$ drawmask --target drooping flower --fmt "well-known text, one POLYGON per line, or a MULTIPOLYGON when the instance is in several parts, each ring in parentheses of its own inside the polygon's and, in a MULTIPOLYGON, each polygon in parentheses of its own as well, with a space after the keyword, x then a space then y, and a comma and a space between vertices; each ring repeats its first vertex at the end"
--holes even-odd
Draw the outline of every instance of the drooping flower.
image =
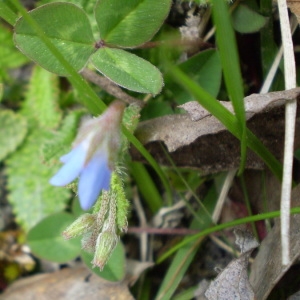
POLYGON ((103 114, 99 117, 87 120, 83 123, 73 144, 73 149, 67 154, 60 158, 63 165, 56 175, 51 178, 50 183, 55 186, 64 186, 70 183, 79 176, 78 189, 78 194, 81 206, 85 210, 91 208, 97 199, 101 191, 109 189, 112 171, 114 170, 117 157, 120 146, 120 140, 121 122, 123 113, 125 106, 121 101, 114 101, 103 114))

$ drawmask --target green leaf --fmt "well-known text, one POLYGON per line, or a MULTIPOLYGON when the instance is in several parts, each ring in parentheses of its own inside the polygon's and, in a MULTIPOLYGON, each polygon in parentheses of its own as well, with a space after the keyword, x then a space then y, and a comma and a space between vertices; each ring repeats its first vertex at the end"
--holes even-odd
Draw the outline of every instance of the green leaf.
MULTIPOLYGON (((222 69, 218 51, 210 49, 199 53, 200 54, 195 55, 186 61, 178 65, 181 70, 185 72, 188 76, 196 82, 205 90, 214 97, 217 96, 220 88, 222 75, 222 69)), ((192 96, 187 91, 177 84, 170 78, 170 74, 167 74, 166 79, 166 88, 172 92, 172 95, 176 96, 175 98, 177 103, 182 104, 194 100, 192 96)))
POLYGON ((33 121, 35 128, 38 123, 38 126, 51 129, 55 128, 59 125, 62 115, 62 114, 58 106, 59 96, 58 78, 56 75, 52 74, 38 66, 36 66, 33 71, 30 81, 30 85, 26 94, 26 100, 23 105, 22 112, 27 118, 33 121))
POLYGON ((128 1, 112 0, 99 0, 95 7, 95 16, 100 32, 100 37, 108 44, 131 48, 142 44, 150 40, 158 30, 165 18, 166 18, 170 8, 171 0, 132 0, 128 1))
POLYGON ((91 56, 91 61, 98 71, 102 73, 117 84, 127 89, 142 93, 150 93, 154 95, 158 94, 161 90, 163 85, 163 81, 161 73, 157 68, 147 61, 135 55, 120 49, 102 48, 91 56))
POLYGON ((228 94, 234 109, 238 123, 239 130, 241 130, 241 134, 240 138, 241 144, 241 159, 239 173, 240 173, 244 170, 246 159, 247 146, 246 135, 246 117, 244 103, 244 97, 243 84, 239 61, 236 41, 229 14, 228 7, 224 1, 214 0, 212 2, 213 20, 216 27, 216 38, 220 56, 221 63, 222 65, 224 78, 228 94))
POLYGON ((17 19, 17 14, 11 9, 9 1, 1 0, 0 1, 0 17, 4 19, 5 21, 11 25, 13 25, 14 24, 16 19, 17 19))
POLYGON ((130 166, 130 170, 132 175, 133 176, 136 183, 147 204, 153 213, 157 212, 163 205, 163 201, 161 196, 158 190, 148 172, 143 164, 135 162, 131 162, 130 166))
POLYGON ((61 188, 57 188, 50 185, 48 181, 54 175, 57 170, 57 166, 49 167, 42 163, 40 153, 41 147, 46 140, 51 136, 48 131, 40 129, 32 132, 27 138, 25 142, 19 150, 11 155, 6 161, 7 166, 6 170, 8 177, 8 186, 9 194, 8 198, 12 206, 18 222, 23 228, 26 231, 50 214, 63 210, 70 194, 69 190, 61 188))
POLYGON ((12 33, 8 28, 3 25, 0 24, 0 65, 2 70, 0 71, 5 71, 2 69, 12 68, 16 68, 21 66, 26 62, 29 60, 21 53, 16 48, 13 43, 12 38, 12 33))
POLYGON ((248 6, 241 4, 233 11, 232 16, 232 18, 233 26, 235 30, 241 33, 253 33, 259 31, 266 23, 268 19, 268 18, 263 16, 248 7, 248 6))
MULTIPOLYGON (((86 106, 90 113, 94 115, 98 115, 105 110, 106 106, 105 104, 99 97, 92 88, 86 81, 82 80, 82 78, 74 69, 69 62, 65 60, 47 36, 44 34, 42 29, 21 4, 18 0, 11 0, 12 4, 31 25, 38 34, 38 35, 48 51, 52 53, 61 63, 70 74, 69 81, 78 92, 80 96, 78 99, 82 105, 86 106)), ((168 203, 172 203, 172 196, 171 189, 166 176, 159 165, 155 160, 133 134, 128 129, 123 126, 123 132, 127 139, 136 147, 149 163, 153 168, 160 178, 163 184, 166 191, 166 196, 168 203)))
POLYGON ((102 272, 99 268, 95 267, 94 269, 91 263, 93 259, 93 254, 88 253, 84 251, 81 252, 81 257, 84 262, 91 271, 98 275, 98 276, 110 281, 120 281, 125 275, 125 251, 123 245, 119 242, 115 249, 113 250, 112 254, 102 272))
MULTIPOLYGON (((94 52, 94 40, 90 24, 87 16, 83 10, 73 4, 60 2, 45 5, 31 11, 29 15, 35 20, 52 43, 61 53, 66 60, 78 71, 84 67, 89 57, 94 52)), ((67 75, 68 73, 64 66, 60 63, 40 38, 30 24, 23 17, 16 21, 14 39, 17 46, 22 52, 34 61, 49 71, 61 75, 67 75)))
POLYGON ((44 259, 55 262, 62 263, 67 262, 79 256, 81 246, 80 242, 80 238, 75 238, 67 241, 63 239, 62 232, 74 221, 74 217, 70 214, 66 213, 58 213, 47 217, 40 222, 31 229, 28 234, 27 239, 28 244, 33 253, 38 257, 44 259))
POLYGON ((10 153, 16 150, 16 149, 21 143, 24 139, 27 133, 27 124, 26 119, 21 116, 16 114, 12 111, 6 110, 0 112, 0 125, 1 123, 0 132, 0 162, 10 153))

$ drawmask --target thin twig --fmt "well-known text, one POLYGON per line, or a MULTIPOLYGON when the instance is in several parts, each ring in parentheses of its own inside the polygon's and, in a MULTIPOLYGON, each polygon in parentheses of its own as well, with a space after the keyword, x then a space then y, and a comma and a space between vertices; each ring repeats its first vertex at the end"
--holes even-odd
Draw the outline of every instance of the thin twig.
MULTIPOLYGON (((140 200, 136 187, 135 187, 133 191, 133 199, 136 210, 140 223, 141 227, 147 227, 147 222, 145 214, 142 206, 140 200)), ((147 261, 148 243, 148 235, 146 231, 142 232, 141 232, 140 238, 141 252, 141 260, 142 262, 146 262, 147 261)))
MULTIPOLYGON (((292 181, 293 154, 294 150, 294 144, 295 126, 297 103, 296 99, 288 101, 285 106, 285 136, 283 170, 283 176, 281 194, 281 231, 282 253, 282 265, 287 266, 290 262, 289 236, 290 224, 290 209, 292 181)), ((286 0, 278 0, 278 5, 282 40, 284 56, 285 89, 291 89, 296 87, 296 74, 294 53, 293 48, 293 44, 286 0)))
POLYGON ((128 234, 134 233, 137 234, 144 234, 142 233, 161 235, 192 235, 200 232, 199 230, 195 230, 184 228, 168 228, 140 227, 129 227, 127 233, 128 234))
POLYGON ((213 222, 216 223, 217 223, 224 205, 226 199, 230 188, 234 179, 235 175, 237 171, 238 170, 234 169, 227 172, 226 177, 219 195, 216 206, 215 205, 214 211, 212 217, 213 222))
POLYGON ((111 95, 124 102, 128 104, 134 104, 143 107, 144 105, 143 101, 137 98, 133 97, 129 95, 125 92, 117 85, 107 78, 99 75, 93 71, 87 68, 85 68, 80 72, 83 77, 89 81, 97 85, 111 95))

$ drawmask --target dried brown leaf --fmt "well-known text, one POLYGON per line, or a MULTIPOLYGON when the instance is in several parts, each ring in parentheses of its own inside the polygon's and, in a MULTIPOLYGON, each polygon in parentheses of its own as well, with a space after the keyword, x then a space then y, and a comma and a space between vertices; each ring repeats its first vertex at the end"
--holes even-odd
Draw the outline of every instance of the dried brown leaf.
POLYGON ((229 300, 233 299, 240 300, 251 300, 255 299, 255 295, 253 290, 249 282, 247 271, 248 264, 250 255, 253 249, 259 245, 253 236, 249 231, 240 229, 236 229, 235 232, 236 238, 236 242, 242 250, 242 254, 239 258, 235 259, 218 275, 216 279, 212 281, 210 285, 205 294, 206 297, 210 300, 229 300))
POLYGON ((252 233, 248 230, 246 229, 242 229, 236 228, 234 231, 234 233, 236 237, 236 244, 240 247, 241 253, 244 253, 249 252, 258 247, 259 245, 259 244, 255 238, 254 238, 252 233))
POLYGON ((84 265, 79 267, 64 269, 53 273, 37 275, 22 279, 17 281, 8 288, 0 297, 1 300, 54 300, 81 300, 83 299, 96 300, 100 299, 105 300, 134 300, 134 299, 129 292, 127 286, 123 283, 113 283, 100 278, 92 274, 84 265))
MULTIPOLYGON (((252 265, 251 270, 250 281, 253 288, 258 299, 262 300, 266 299, 276 284, 288 270, 290 267, 300 255, 300 215, 291 216, 290 225, 290 263, 287 267, 282 266, 281 259, 280 223, 278 220, 267 236, 262 242, 258 253, 252 265)), ((292 205, 300 206, 300 184, 292 192, 292 205)))
MULTIPOLYGON (((200 169, 203 174, 209 174, 227 170, 239 167, 240 159, 240 142, 230 133, 225 128, 217 119, 210 115, 206 115, 205 111, 201 107, 198 112, 194 105, 192 109, 188 109, 194 119, 197 114, 204 116, 196 122, 192 120, 189 114, 181 114, 165 116, 140 123, 136 131, 137 138, 145 145, 147 149, 161 165, 171 165, 165 154, 161 144, 165 144, 174 163, 180 167, 190 167, 200 169), (195 110, 192 114, 191 110, 195 110)), ((283 155, 284 127, 284 104, 291 99, 299 99, 300 88, 296 88, 288 91, 274 92, 266 94, 254 94, 245 98, 245 103, 247 119, 247 125, 249 128, 280 161, 283 155)), ((247 156, 246 167, 253 169, 264 169, 264 162, 255 154, 249 150, 247 156)), ((298 110, 297 119, 295 141, 295 149, 300 147, 300 118, 298 110)), ((131 154, 135 160, 145 161, 139 152, 135 149, 131 149, 131 154)))
POLYGON ((287 4, 288 6, 295 15, 297 18, 298 23, 300 23, 300 1, 298 0, 287 0, 287 4))
POLYGON ((287 300, 300 300, 300 291, 297 292, 289 297, 287 300))

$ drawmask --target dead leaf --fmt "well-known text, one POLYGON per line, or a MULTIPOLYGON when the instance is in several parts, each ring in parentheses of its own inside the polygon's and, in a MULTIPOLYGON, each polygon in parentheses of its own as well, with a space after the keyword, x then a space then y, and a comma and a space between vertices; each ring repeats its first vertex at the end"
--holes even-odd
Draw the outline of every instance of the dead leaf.
MULTIPOLYGON (((290 225, 290 263, 287 267, 283 267, 281 263, 281 252, 280 229, 280 224, 279 220, 277 221, 272 229, 267 236, 262 242, 258 253, 252 265, 251 270, 250 281, 253 288, 258 299, 266 299, 274 287, 295 261, 300 256, 300 215, 291 216, 290 225)), ((292 205, 300 206, 300 184, 292 192, 292 205)))
POLYGON ((216 279, 212 281, 209 287, 205 293, 205 296, 210 300, 229 300, 233 299, 238 300, 251 300, 255 299, 255 295, 253 290, 249 282, 248 278, 247 269, 250 255, 252 251, 258 244, 255 240, 253 236, 247 231, 240 230, 236 230, 235 233, 237 237, 236 242, 245 252, 238 258, 234 260, 218 275, 216 279))
POLYGON ((74 268, 68 268, 52 273, 37 275, 22 279, 17 281, 13 284, 0 296, 0 300, 80 300, 84 299, 95 300, 134 300, 134 299, 129 292, 127 286, 123 283, 113 283, 100 278, 93 274, 84 266, 79 266, 74 268))
POLYGON ((287 300, 300 300, 300 291, 298 291, 298 292, 290 296, 287 300))
MULTIPOLYGON (((170 165, 169 159, 166 156, 162 147, 163 143, 167 148, 170 156, 175 164, 179 167, 197 168, 204 174, 209 174, 236 168, 239 168, 240 158, 240 144, 239 140, 229 133, 217 119, 210 115, 208 115, 198 121, 194 122, 188 114, 178 114, 160 117, 140 123, 136 131, 137 138, 142 142, 159 164, 166 165, 170 165)), ((288 91, 274 92, 266 94, 254 94, 245 98, 245 105, 247 112, 247 126, 265 145, 280 161, 283 155, 284 127, 284 105, 288 100, 297 98, 300 103, 299 92, 300 94, 300 88, 296 88, 288 91)), ((262 160, 250 150, 248 151, 246 167, 252 169, 264 169, 264 164, 262 160)), ((300 147, 300 119, 298 111, 297 118, 295 141, 295 149, 300 147)), ((132 147, 131 152, 133 159, 146 162, 140 153, 132 147)))
POLYGON ((255 238, 254 238, 252 233, 249 230, 245 229, 236 228, 234 231, 234 233, 236 237, 236 244, 240 247, 241 253, 244 253, 251 252, 251 251, 259 246, 259 244, 255 238))
POLYGON ((290 9, 291 9, 292 13, 294 13, 297 18, 298 23, 300 23, 300 1, 298 0, 287 0, 287 4, 290 9))
POLYGON ((210 282, 208 280, 204 279, 198 284, 198 287, 194 293, 195 299, 198 300, 207 300, 206 295, 205 297, 205 293, 209 286, 210 282))

